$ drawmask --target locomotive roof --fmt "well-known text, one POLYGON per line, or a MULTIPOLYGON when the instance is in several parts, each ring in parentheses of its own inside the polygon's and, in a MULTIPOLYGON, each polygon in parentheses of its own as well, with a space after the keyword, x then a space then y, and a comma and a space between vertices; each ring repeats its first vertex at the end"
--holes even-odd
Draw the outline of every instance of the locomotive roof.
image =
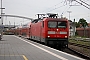
POLYGON ((50 20, 62 21, 67 21, 67 19, 65 18, 45 18, 44 21, 47 20, 47 21, 50 20))
POLYGON ((36 22, 41 21, 44 20, 42 21, 48 20, 46 21, 50 20, 54 20, 58 21, 56 20, 61 21, 67 21, 67 19, 65 18, 50 18, 44 17, 46 18, 40 19, 41 18, 33 20, 32 23, 38 23, 36 22))
POLYGON ((49 19, 54 20, 52 19, 59 20, 68 20, 65 18, 58 18, 58 14, 48 13, 46 14, 36 14, 38 15, 38 19, 35 19, 31 22, 33 23, 37 23, 37 22, 45 19, 49 19))

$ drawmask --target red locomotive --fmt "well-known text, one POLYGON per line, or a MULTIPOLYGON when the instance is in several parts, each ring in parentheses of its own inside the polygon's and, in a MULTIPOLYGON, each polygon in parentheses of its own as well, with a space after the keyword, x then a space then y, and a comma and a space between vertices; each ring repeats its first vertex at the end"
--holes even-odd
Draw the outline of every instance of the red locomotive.
POLYGON ((61 18, 57 18, 57 14, 48 14, 49 17, 45 17, 41 19, 40 20, 39 15, 43 15, 44 14, 39 14, 38 17, 38 19, 36 19, 33 21, 32 22, 31 27, 31 31, 30 38, 36 40, 41 41, 39 42, 43 42, 48 45, 48 44, 53 45, 57 45, 57 44, 61 46, 68 46, 68 42, 69 28, 69 24, 67 19, 61 18))
POLYGON ((22 28, 20 32, 21 32, 21 35, 26 36, 24 35, 28 35, 29 38, 32 39, 45 43, 47 45, 56 45, 68 47, 68 43, 69 31, 69 24, 67 19, 63 18, 59 18, 58 19, 57 14, 47 14, 46 16, 45 15, 45 14, 38 14, 38 19, 36 19, 29 23, 29 27, 27 28, 22 28), (45 16, 43 17, 41 16, 45 16))

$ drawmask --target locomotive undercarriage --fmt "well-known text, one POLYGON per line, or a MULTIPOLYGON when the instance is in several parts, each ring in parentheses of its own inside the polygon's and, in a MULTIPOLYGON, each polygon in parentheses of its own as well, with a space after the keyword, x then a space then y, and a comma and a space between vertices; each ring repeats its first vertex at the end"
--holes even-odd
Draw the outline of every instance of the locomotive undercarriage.
POLYGON ((61 47, 68 47, 68 38, 64 39, 66 38, 60 39, 62 38, 42 38, 34 36, 32 36, 29 38, 40 42, 46 43, 44 44, 48 45, 57 46, 57 45, 61 47))
POLYGON ((55 38, 46 38, 45 40, 45 44, 48 45, 58 46, 63 47, 68 47, 68 39, 64 39, 58 38, 59 39, 55 38))

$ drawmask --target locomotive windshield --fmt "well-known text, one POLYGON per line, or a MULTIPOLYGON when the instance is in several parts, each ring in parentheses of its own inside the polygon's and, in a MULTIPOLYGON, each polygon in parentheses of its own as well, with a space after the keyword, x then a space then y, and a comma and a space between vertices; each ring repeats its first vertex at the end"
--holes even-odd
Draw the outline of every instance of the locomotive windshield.
POLYGON ((48 22, 48 27, 51 28, 56 28, 57 26, 57 22, 51 21, 48 22))
POLYGON ((64 21, 49 21, 48 23, 48 27, 51 28, 66 28, 67 26, 66 22, 64 21))
POLYGON ((58 22, 58 26, 57 24, 58 28, 66 28, 66 22, 64 21, 60 22, 58 22))

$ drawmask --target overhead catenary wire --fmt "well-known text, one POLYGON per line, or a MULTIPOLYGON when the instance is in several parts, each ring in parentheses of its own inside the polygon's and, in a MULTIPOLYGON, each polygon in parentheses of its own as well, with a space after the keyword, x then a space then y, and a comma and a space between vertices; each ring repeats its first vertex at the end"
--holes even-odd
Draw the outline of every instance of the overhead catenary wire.
POLYGON ((85 7, 89 9, 90 11, 90 8, 86 6, 82 3, 77 1, 78 0, 73 0, 85 7))
MULTIPOLYGON (((65 10, 61 13, 61 15, 65 13, 63 12, 67 12, 65 11, 67 10, 72 6, 74 6, 74 5, 69 5, 69 8, 65 10)), ((81 1, 87 5, 90 6, 90 5, 81 0, 79 1, 81 1)), ((77 1, 75 0, 70 0, 73 1, 77 1)), ((76 5, 75 6, 79 6, 80 5, 76 5)))
POLYGON ((66 2, 66 5, 64 1, 63 5, 53 9, 49 11, 48 12, 58 9, 67 5, 68 5, 66 2), (64 4, 65 4, 65 5, 64 6, 64 4))
POLYGON ((49 10, 47 9, 51 9, 51 8, 56 6, 64 2, 65 1, 60 1, 62 2, 58 3, 51 7, 46 9, 43 11, 42 12, 49 10))
MULTIPOLYGON (((64 10, 61 14, 61 16, 67 12, 72 6, 80 6, 75 4, 77 3, 73 4, 75 5, 69 5, 69 7, 65 9, 64 10)), ((69 2, 69 4, 70 4, 70 3, 69 2)))
MULTIPOLYGON (((85 1, 81 2, 83 0, 77 1, 78 0, 74 0, 71 2, 72 4, 73 1, 77 3, 75 3, 76 5, 75 6, 83 6, 89 9, 90 10, 89 6, 90 8, 90 5, 85 2, 87 1, 83 2, 85 1), (80 4, 81 5, 78 5, 76 4, 80 4)), ((61 15, 63 15, 73 6, 75 5, 69 5, 69 7, 67 7, 62 11, 61 15)), ((62 5, 63 6, 56 7, 48 11, 49 12, 53 11, 57 9, 61 9, 60 8, 68 5, 67 1, 66 4, 62 5)), ((66 0, 63 2, 64 4, 66 0)), ((77 15, 76 14, 76 16, 77 16, 77 15)), ((70 3, 69 3, 69 4, 70 4, 70 3)))
POLYGON ((63 2, 63 5, 53 9, 48 11, 49 12, 53 11, 54 10, 58 9, 67 5, 68 5, 70 6, 68 8, 64 9, 65 10, 61 13, 61 17, 63 13, 64 14, 71 6, 69 4, 71 3, 67 3, 66 0, 63 2))
MULTIPOLYGON (((68 5, 67 1, 66 0, 64 1, 60 2, 64 4, 63 5, 50 10, 47 11, 50 12, 60 8, 65 6, 68 5)), ((64 9, 64 10, 61 14, 61 15, 65 12, 67 12, 65 11, 67 10, 72 6, 68 6, 70 7, 66 9, 66 10, 64 9)), ((53 5, 56 6, 60 4, 55 4, 57 5, 53 5)), ((69 4, 70 4, 70 3, 69 2, 69 4)))
POLYGON ((81 0, 80 1, 82 2, 89 6, 90 6, 90 5, 85 2, 81 0))
POLYGON ((64 10, 61 14, 61 18, 63 15, 64 14, 65 14, 67 10, 71 8, 71 6, 67 7, 69 8, 64 9, 64 10))
MULTIPOLYGON (((63 3, 63 5, 58 7, 57 7, 47 11, 47 12, 50 12, 65 6, 68 5, 66 0, 59 3, 63 3)), ((63 13, 67 11, 64 9, 64 11, 61 14, 62 15, 63 13)), ((53 6, 56 6, 60 4, 57 4, 53 6)), ((68 10, 71 6, 69 5, 69 8, 67 9, 68 10)), ((69 3, 70 4, 70 3, 69 3)), ((49 8, 50 9, 50 8, 49 8)), ((44 12, 44 11, 43 12, 44 12)))
MULTIPOLYGON (((75 6, 79 6, 80 5, 76 5, 78 3, 75 3, 75 5, 75 6)), ((74 5, 69 5, 70 7, 74 5)), ((64 14, 65 10, 64 12, 61 13, 64 14)), ((75 1, 76 0, 74 0, 74 1, 75 1)), ((68 9, 69 9, 69 8, 68 7, 68 9)), ((76 14, 76 16, 77 16, 77 15, 76 14)))
MULTIPOLYGON (((86 6, 87 5, 90 6, 90 5, 83 1, 82 0, 80 0, 81 2, 77 1, 77 0, 72 0, 71 2, 75 1, 81 5, 76 5, 79 6, 82 5, 87 8, 90 9, 89 7, 86 6), (83 4, 83 3, 85 3, 83 4), (86 5, 85 5, 86 4, 86 5)), ((56 7, 48 11, 48 12, 50 12, 65 6, 68 5, 66 0, 64 2, 61 2, 61 3, 65 3, 66 2, 66 4, 65 5, 63 4, 62 6, 56 7)), ((64 9, 64 11, 61 14, 62 15, 66 13, 67 10, 71 8, 71 6, 73 6, 73 5, 69 5, 69 8, 64 9)), ((58 4, 54 5, 57 6, 58 4)), ((69 4, 71 4, 69 3, 69 4)))
POLYGON ((64 5, 62 6, 60 6, 51 10, 47 11, 50 12, 54 10, 58 9, 64 6, 66 5, 64 5))
MULTIPOLYGON (((56 8, 53 8, 53 9, 49 10, 50 8, 47 9, 48 11, 47 12, 50 12, 65 6, 67 5, 67 3, 65 4, 66 0, 59 3, 63 3, 63 5, 62 6, 56 7, 57 5, 59 5, 59 4, 54 5, 53 7, 55 6, 56 8)), ((43 12, 45 12, 43 11, 43 12)), ((51 7, 52 8, 52 7, 51 7)))

